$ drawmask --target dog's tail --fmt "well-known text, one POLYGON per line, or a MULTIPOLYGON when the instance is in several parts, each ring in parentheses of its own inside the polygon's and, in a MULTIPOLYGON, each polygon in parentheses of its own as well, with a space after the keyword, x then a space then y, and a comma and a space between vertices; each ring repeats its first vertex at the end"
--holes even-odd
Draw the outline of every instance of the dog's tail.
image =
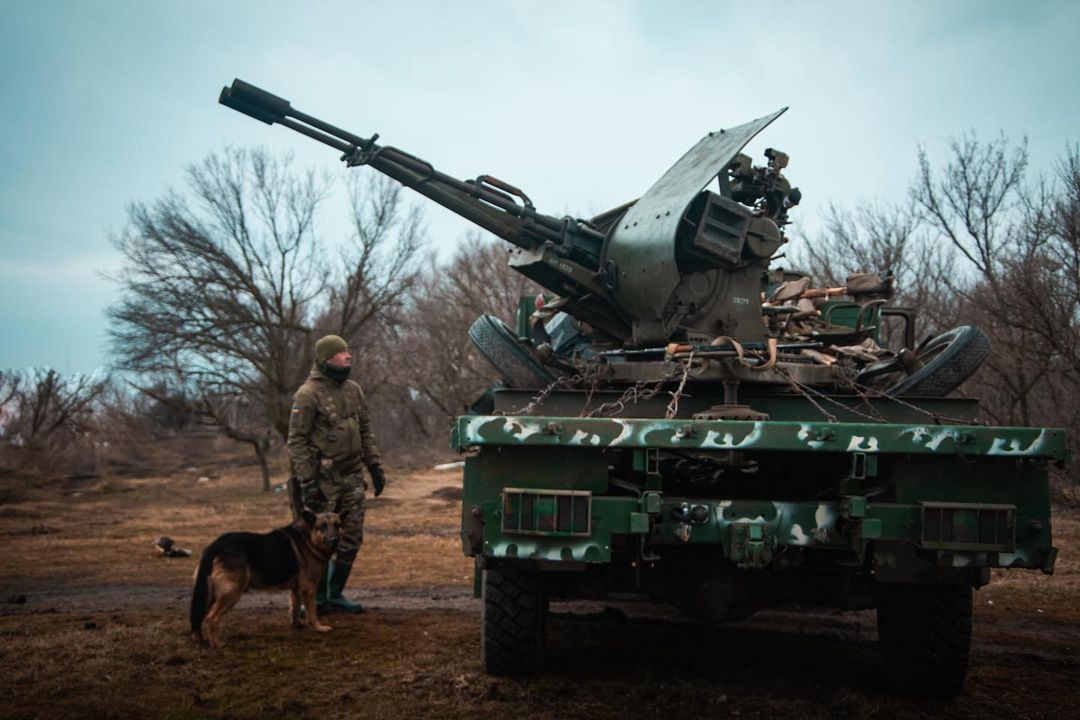
POLYGON ((208 578, 212 568, 213 560, 212 548, 208 547, 203 553, 195 575, 190 611, 191 634, 197 640, 201 640, 201 628, 210 603, 210 592, 208 578))

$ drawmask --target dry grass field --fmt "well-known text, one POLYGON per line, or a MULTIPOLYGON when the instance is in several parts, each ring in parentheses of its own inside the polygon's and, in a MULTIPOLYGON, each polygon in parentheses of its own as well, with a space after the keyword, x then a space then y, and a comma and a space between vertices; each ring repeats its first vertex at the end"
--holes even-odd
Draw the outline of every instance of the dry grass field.
POLYGON ((286 593, 249 593, 224 621, 222 637, 227 646, 215 652, 189 640, 186 616, 192 574, 200 549, 224 530, 264 531, 288 523, 289 513, 283 493, 260 493, 254 468, 185 468, 169 475, 46 482, 0 477, 0 718, 254 718, 258 717, 463 718, 613 718, 665 716, 823 718, 1062 718, 1071 716, 1080 673, 1080 520, 1060 513, 1055 519, 1055 540, 1061 551, 1055 577, 1025 572, 996 573, 995 582, 977 594, 976 634, 966 691, 950 702, 896 696, 886 689, 877 655, 872 613, 769 611, 742 623, 717 627, 690 622, 667 610, 645 605, 558 604, 549 624, 549 669, 543 676, 526 680, 494 679, 483 674, 479 660, 479 604, 471 597, 472 562, 461 554, 458 536, 460 471, 392 472, 387 493, 369 503, 366 538, 350 587, 370 610, 361 616, 331 615, 334 632, 322 635, 288 627, 286 593), (154 555, 151 542, 161 534, 196 552, 193 558, 163 559, 154 555))

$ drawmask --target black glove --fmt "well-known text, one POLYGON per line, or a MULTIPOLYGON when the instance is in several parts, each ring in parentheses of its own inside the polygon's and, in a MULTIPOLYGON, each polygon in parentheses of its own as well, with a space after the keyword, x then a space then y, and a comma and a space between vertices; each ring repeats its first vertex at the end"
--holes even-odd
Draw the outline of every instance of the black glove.
POLYGON ((326 503, 326 498, 319 486, 317 480, 312 480, 300 483, 300 498, 303 506, 317 511, 322 510, 326 503))
POLYGON ((385 485, 385 476, 383 471, 381 465, 373 465, 368 468, 373 482, 374 494, 377 498, 383 492, 385 485))

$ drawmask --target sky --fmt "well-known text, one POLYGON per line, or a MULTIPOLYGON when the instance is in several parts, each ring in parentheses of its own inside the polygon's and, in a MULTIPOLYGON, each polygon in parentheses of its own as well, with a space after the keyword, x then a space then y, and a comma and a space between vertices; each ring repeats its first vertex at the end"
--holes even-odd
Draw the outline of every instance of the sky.
MULTIPOLYGON (((902 199, 915 170, 918 147, 939 158, 949 137, 972 131, 983 137, 1028 138, 1033 169, 1048 169, 1067 144, 1080 141, 1080 52, 1075 45, 1080 3, 979 0, 880 2, 601 1, 339 2, 104 0, 2 0, 0 18, 0 369, 51 366, 63 372, 87 372, 109 366, 106 310, 120 295, 108 277, 122 261, 109 240, 125 228, 129 203, 152 200, 182 185, 185 166, 232 144, 294 153, 298 165, 343 176, 346 171, 333 151, 279 126, 269 127, 217 104, 219 89, 238 77, 288 99, 295 108, 420 156, 461 179, 489 173, 525 190, 543 213, 588 216, 640 195, 701 136, 789 106, 789 110, 748 147, 755 160, 771 145, 791 155, 787 177, 804 192, 790 236, 793 243, 812 242, 827 206, 902 199)), ((471 226, 430 203, 425 214, 434 249, 445 258, 471 226)), ((346 233, 343 193, 339 192, 320 218, 319 234, 328 240, 346 233)))

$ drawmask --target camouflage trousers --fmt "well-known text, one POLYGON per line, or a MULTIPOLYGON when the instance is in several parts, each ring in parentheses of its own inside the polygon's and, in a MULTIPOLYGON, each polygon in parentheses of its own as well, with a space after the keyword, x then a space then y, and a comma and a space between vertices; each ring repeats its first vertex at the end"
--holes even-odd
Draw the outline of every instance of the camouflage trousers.
POLYGON ((326 499, 326 503, 323 507, 311 509, 318 511, 330 510, 342 516, 342 534, 334 558, 337 563, 352 565, 363 540, 363 529, 365 513, 366 484, 362 470, 346 474, 332 471, 320 472, 317 478, 318 485, 326 499))

